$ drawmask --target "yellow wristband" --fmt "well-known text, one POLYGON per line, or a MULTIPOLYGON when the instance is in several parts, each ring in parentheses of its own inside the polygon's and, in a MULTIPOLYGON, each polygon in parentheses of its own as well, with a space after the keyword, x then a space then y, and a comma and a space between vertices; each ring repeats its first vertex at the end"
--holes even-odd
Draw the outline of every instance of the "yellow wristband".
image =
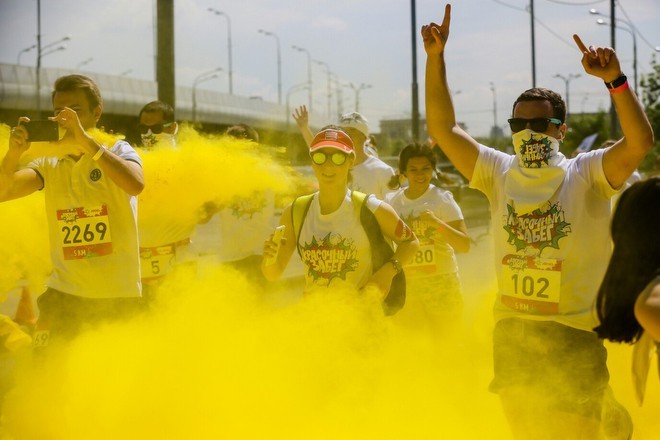
POLYGON ((94 156, 91 158, 95 161, 98 161, 99 159, 103 154, 105 150, 106 149, 102 146, 100 146, 98 150, 94 156))

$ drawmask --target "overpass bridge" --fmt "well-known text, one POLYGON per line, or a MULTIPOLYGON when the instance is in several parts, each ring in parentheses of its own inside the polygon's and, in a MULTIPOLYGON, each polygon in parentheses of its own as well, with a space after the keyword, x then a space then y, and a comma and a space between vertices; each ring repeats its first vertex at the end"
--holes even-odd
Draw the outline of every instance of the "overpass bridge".
MULTIPOLYGON (((202 89, 198 87, 195 92, 196 110, 196 121, 205 131, 216 131, 233 124, 241 122, 251 125, 272 140, 282 140, 298 133, 298 129, 291 115, 292 111, 303 98, 290 105, 281 105, 257 99, 202 89)), ((130 138, 135 129, 138 113, 144 104, 157 99, 157 82, 99 73, 81 72, 98 83, 103 100, 103 115, 100 125, 125 134, 130 138)), ((17 117, 23 115, 34 117, 37 108, 36 67, 11 64, 0 64, 0 121, 10 125, 15 124, 17 117)), ((44 113, 50 113, 52 88, 56 79, 61 76, 80 72, 69 69, 57 68, 41 68, 40 73, 40 88, 39 92, 40 106, 44 113)), ((180 121, 193 121, 193 87, 176 86, 175 118, 180 121)), ((327 119, 326 115, 310 115, 310 125, 317 128, 336 121, 327 119)), ((297 142, 300 136, 295 136, 297 142)))

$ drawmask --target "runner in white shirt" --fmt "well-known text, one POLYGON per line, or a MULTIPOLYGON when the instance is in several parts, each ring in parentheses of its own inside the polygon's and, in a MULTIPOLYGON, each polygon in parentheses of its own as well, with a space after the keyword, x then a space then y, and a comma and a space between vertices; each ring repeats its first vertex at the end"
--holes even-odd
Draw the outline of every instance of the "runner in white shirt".
POLYGON ((142 191, 144 184, 140 159, 132 147, 122 140, 110 146, 100 144, 86 131, 95 127, 102 113, 102 104, 99 89, 92 80, 81 75, 68 75, 56 80, 52 99, 55 116, 50 118, 66 131, 58 146, 74 152, 61 157, 42 157, 31 162, 27 168, 17 170, 20 157, 30 148, 30 139, 25 125, 30 121, 25 117, 19 118, 19 125, 12 129, 8 151, 0 166, 0 202, 23 197, 41 189, 45 191, 53 271, 48 283, 48 290, 38 298, 40 314, 35 337, 35 344, 47 345, 51 337, 73 337, 84 325, 131 315, 141 308, 141 288, 139 271, 136 209, 137 205, 136 195, 142 191))
POLYGON ((559 95, 547 89, 535 88, 524 92, 515 102, 510 123, 516 155, 511 156, 479 144, 458 126, 448 86, 444 54, 449 32, 451 7, 447 5, 442 23, 423 26, 422 34, 427 55, 426 78, 426 106, 429 133, 454 165, 470 182, 471 186, 485 193, 490 202, 499 288, 495 307, 494 354, 495 377, 491 384, 491 391, 498 393, 515 438, 601 438, 601 421, 608 437, 629 438, 632 428, 629 417, 620 405, 615 419, 608 410, 616 407, 606 395, 608 379, 605 348, 592 329, 595 324, 593 306, 599 281, 604 273, 610 251, 607 228, 610 216, 610 199, 624 184, 653 145, 653 133, 642 107, 622 74, 618 59, 613 49, 588 47, 574 34, 585 72, 604 81, 616 107, 624 137, 609 148, 567 159, 558 150, 567 130, 565 104, 559 95))
POLYGON ((411 228, 420 241, 420 248, 411 262, 404 267, 407 283, 407 299, 408 305, 403 312, 414 311, 417 316, 411 316, 412 321, 433 326, 434 330, 447 330, 452 328, 452 324, 460 324, 463 302, 457 262, 454 251, 467 252, 470 247, 470 240, 460 207, 454 200, 451 192, 434 186, 431 182, 435 168, 436 158, 431 149, 426 145, 410 144, 401 151, 399 161, 399 172, 408 180, 408 186, 387 195, 385 200, 411 228), (418 308, 412 307, 416 301, 418 308), (427 318, 421 320, 419 314, 427 318))

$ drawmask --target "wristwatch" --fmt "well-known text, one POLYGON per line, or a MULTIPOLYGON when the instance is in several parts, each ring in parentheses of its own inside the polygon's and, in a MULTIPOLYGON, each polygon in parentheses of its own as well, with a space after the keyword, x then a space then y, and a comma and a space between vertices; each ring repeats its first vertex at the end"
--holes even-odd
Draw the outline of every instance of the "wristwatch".
POLYGON ((397 259, 393 258, 392 258, 387 262, 391 263, 395 270, 397 275, 398 274, 401 273, 403 269, 401 264, 397 259))

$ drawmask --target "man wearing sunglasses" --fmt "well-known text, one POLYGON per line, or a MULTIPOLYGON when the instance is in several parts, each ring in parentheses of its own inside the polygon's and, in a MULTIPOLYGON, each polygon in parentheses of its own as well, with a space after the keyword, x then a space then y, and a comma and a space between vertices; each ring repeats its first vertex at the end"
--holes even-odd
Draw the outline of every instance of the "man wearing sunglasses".
POLYGON ((619 412, 617 424, 608 409, 616 406, 608 388, 607 352, 593 330, 596 324, 593 306, 599 283, 606 269, 611 249, 609 237, 610 199, 624 184, 653 145, 653 133, 642 107, 623 76, 616 53, 610 48, 586 47, 576 34, 574 39, 582 55, 581 62, 586 73, 604 81, 616 106, 624 137, 609 148, 590 152, 568 160, 558 149, 566 133, 565 104, 557 93, 541 88, 526 90, 514 103, 510 124, 515 155, 509 155, 480 144, 458 126, 447 82, 444 54, 449 32, 451 8, 447 5, 442 23, 423 26, 422 34, 427 55, 426 78, 426 102, 429 133, 456 167, 470 182, 470 186, 483 192, 490 201, 498 289, 494 311, 496 325, 493 338, 494 377, 489 390, 498 393, 515 438, 601 438, 601 429, 607 438, 629 438, 632 427, 625 409, 619 412))
POLYGON ((139 113, 139 120, 138 129, 143 147, 150 148, 158 143, 162 146, 175 146, 175 136, 178 130, 178 126, 174 119, 174 109, 168 104, 161 101, 152 101, 144 106, 139 113))
MULTIPOLYGON (((174 217, 161 214, 153 215, 159 210, 145 209, 138 213, 138 227, 140 246, 141 277, 143 288, 143 295, 148 304, 152 303, 155 298, 158 286, 177 266, 185 263, 190 264, 196 259, 191 249, 191 237, 196 225, 189 222, 185 216, 174 217)), ((176 148, 176 134, 178 130, 173 107, 165 102, 156 100, 148 103, 140 110, 138 129, 140 133, 143 148, 149 150, 149 155, 144 155, 148 166, 150 155, 158 154, 159 149, 166 148, 176 148)), ((151 170, 156 174, 163 170, 151 170)), ((148 199, 140 203, 151 203, 148 199)))

